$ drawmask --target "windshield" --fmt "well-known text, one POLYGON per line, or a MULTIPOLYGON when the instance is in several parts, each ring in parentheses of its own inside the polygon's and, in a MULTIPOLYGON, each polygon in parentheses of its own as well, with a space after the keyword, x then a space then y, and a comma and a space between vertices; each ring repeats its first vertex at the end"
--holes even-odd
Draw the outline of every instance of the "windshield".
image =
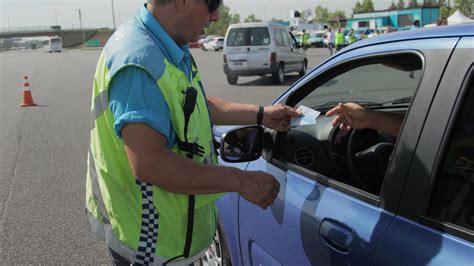
POLYGON ((59 38, 53 38, 49 41, 52 41, 50 42, 54 44, 61 43, 61 39, 59 38))
POLYGON ((331 79, 313 91, 297 104, 307 106, 322 111, 332 108, 340 102, 356 102, 362 105, 374 108, 409 104, 421 78, 421 60, 402 60, 391 62, 377 63, 360 66, 349 70, 331 79))
POLYGON ((254 27, 252 28, 236 28, 229 31, 227 42, 227 46, 259 46, 266 45, 270 44, 270 37, 269 32, 267 27, 254 27))

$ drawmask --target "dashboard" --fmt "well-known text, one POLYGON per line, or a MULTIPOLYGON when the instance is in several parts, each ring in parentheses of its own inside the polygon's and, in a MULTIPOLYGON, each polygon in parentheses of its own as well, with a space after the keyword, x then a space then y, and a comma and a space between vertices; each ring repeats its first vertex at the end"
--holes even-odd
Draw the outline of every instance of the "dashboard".
MULTIPOLYGON (((309 125, 305 125, 290 129, 286 135, 286 140, 282 143, 280 153, 284 161, 294 164, 314 172, 357 187, 361 186, 352 176, 357 172, 361 173, 361 179, 371 180, 377 174, 377 187, 381 185, 392 149, 386 157, 387 163, 382 163, 383 170, 376 173, 370 170, 374 168, 376 158, 369 157, 358 160, 357 155, 363 151, 369 150, 373 147, 380 143, 387 143, 393 148, 396 138, 390 136, 382 132, 370 129, 352 130, 348 131, 332 126, 332 118, 321 115, 317 119, 315 124, 309 125)), ((379 188, 373 188, 374 191, 379 188)))

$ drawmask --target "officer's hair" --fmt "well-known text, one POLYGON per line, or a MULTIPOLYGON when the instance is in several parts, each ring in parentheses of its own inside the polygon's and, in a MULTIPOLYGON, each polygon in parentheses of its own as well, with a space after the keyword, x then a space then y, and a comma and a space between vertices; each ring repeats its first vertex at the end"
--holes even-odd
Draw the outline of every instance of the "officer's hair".
POLYGON ((147 0, 147 2, 154 5, 159 6, 166 4, 172 1, 173 0, 147 0))

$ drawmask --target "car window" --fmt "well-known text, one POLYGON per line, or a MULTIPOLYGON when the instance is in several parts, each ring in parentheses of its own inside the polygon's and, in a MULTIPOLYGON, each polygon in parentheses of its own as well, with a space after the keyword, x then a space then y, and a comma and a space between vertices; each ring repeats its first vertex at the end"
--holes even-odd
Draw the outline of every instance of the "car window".
POLYGON ((282 33, 281 30, 277 29, 275 29, 274 32, 276 45, 279 46, 285 46, 283 39, 282 33))
POLYGON ((231 29, 229 32, 227 41, 227 45, 230 46, 242 46, 246 45, 246 29, 244 28, 239 28, 235 29, 231 29))
POLYGON ((269 32, 267 27, 255 27, 251 28, 239 28, 231 29, 228 35, 227 46, 261 46, 270 44, 270 39, 269 32))
MULTIPOLYGON (((364 104, 373 104, 385 105, 404 103, 408 103, 416 88, 420 80, 421 76, 420 61, 417 67, 413 71, 409 70, 415 66, 410 66, 408 61, 405 69, 400 64, 387 61, 381 61, 379 62, 360 66, 343 73, 329 80, 300 101, 298 105, 304 105, 319 110, 324 110, 334 107, 335 103, 349 101, 364 104)), ((410 63, 416 65, 415 61, 410 63)))
POLYGON ((268 28, 264 27, 259 27, 261 28, 251 28, 249 29, 250 37, 250 45, 257 46, 266 45, 270 44, 270 40, 268 28))
POLYGON ((295 36, 290 33, 289 34, 290 42, 292 47, 297 47, 297 42, 295 38, 295 36))
POLYGON ((474 84, 472 77, 470 83, 466 88, 471 88, 463 103, 458 116, 455 121, 449 141, 445 150, 444 159, 435 178, 435 183, 428 210, 428 216, 442 222, 446 222, 454 224, 470 230, 474 231, 474 127, 474 92, 473 88, 474 84))
POLYGON ((288 47, 292 46, 291 45, 289 37, 289 33, 285 30, 280 30, 283 37, 284 45, 284 46, 288 47))
POLYGON ((340 102, 354 102, 378 112, 389 112, 402 117, 407 111, 412 98, 421 80, 422 66, 422 60, 419 55, 411 54, 394 54, 365 59, 361 59, 340 65, 317 76, 300 89, 301 95, 296 91, 292 101, 296 102, 296 107, 302 105, 321 112, 315 124, 299 125, 293 128, 283 136, 278 138, 274 158, 285 163, 299 167, 375 195, 379 195, 397 136, 392 136, 387 133, 368 129, 345 131, 331 125, 332 118, 326 117, 325 113, 340 102))

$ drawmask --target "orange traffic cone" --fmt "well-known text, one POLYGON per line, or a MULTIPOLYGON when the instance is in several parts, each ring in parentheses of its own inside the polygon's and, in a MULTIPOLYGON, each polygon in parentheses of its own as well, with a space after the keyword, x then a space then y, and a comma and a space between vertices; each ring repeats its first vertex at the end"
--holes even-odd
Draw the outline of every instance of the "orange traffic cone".
POLYGON ((32 94, 29 88, 29 83, 28 78, 26 75, 24 78, 23 101, 21 104, 21 107, 36 106, 36 105, 33 101, 32 94))

